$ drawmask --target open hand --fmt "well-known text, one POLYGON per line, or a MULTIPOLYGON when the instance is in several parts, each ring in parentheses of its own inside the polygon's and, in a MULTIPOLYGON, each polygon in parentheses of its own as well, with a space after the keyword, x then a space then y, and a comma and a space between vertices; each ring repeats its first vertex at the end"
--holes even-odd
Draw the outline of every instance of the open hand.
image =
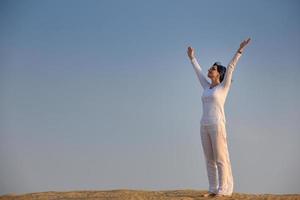
POLYGON ((195 52, 193 48, 190 46, 189 45, 187 52, 188 55, 190 59, 193 59, 194 57, 194 52, 195 52))
POLYGON ((248 39, 243 41, 240 45, 239 50, 240 51, 242 52, 246 46, 247 46, 251 39, 250 36, 248 39))

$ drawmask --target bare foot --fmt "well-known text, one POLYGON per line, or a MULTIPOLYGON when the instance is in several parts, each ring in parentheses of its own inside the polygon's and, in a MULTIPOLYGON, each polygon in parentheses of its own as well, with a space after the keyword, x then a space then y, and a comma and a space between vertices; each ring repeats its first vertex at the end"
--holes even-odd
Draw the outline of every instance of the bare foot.
POLYGON ((207 193, 206 193, 200 196, 203 197, 213 197, 217 194, 209 192, 207 193))

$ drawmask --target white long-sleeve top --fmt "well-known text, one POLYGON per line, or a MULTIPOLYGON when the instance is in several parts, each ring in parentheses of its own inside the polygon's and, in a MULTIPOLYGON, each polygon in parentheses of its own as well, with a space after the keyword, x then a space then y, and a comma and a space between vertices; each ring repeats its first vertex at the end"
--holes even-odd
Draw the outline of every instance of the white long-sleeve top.
POLYGON ((204 89, 201 97, 203 110, 202 117, 200 123, 203 125, 207 125, 216 124, 220 122, 226 123, 226 119, 224 110, 224 106, 229 89, 230 89, 233 71, 234 71, 237 63, 242 53, 236 52, 234 56, 228 65, 222 82, 216 86, 210 89, 210 83, 207 81, 206 76, 195 57, 191 61, 191 62, 202 87, 204 89))

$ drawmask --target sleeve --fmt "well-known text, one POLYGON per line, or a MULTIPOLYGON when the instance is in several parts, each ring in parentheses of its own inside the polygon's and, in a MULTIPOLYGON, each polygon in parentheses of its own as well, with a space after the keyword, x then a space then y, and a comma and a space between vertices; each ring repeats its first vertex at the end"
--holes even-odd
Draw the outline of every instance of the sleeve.
POLYGON ((236 52, 234 56, 231 60, 227 67, 225 75, 223 80, 221 84, 222 84, 225 89, 229 89, 231 84, 232 76, 234 69, 235 71, 236 65, 242 54, 238 52, 236 52))
POLYGON ((195 57, 192 60, 191 58, 191 62, 198 78, 200 83, 203 88, 205 88, 209 86, 210 84, 205 77, 204 73, 203 73, 202 69, 197 61, 195 57))

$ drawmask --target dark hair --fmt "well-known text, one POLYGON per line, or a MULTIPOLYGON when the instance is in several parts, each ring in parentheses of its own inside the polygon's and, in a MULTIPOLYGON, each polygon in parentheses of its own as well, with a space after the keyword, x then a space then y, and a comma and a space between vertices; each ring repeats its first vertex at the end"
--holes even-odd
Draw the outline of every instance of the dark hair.
POLYGON ((219 72, 220 76, 219 78, 220 82, 220 84, 223 80, 226 72, 226 67, 220 64, 222 63, 218 62, 214 62, 216 63, 212 64, 217 66, 217 71, 219 72))

